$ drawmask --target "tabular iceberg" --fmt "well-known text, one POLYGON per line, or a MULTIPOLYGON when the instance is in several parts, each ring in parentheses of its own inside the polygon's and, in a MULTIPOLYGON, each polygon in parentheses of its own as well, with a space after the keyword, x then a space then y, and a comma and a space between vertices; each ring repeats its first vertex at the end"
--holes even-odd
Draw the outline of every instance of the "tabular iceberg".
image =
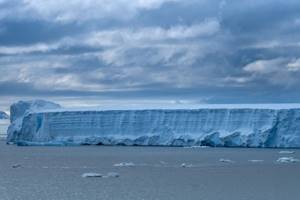
POLYGON ((151 145, 184 146, 204 145, 213 146, 244 147, 300 147, 300 109, 256 109, 252 108, 224 109, 183 109, 127 110, 69 110, 61 108, 58 104, 42 101, 22 102, 11 105, 11 124, 8 130, 7 142, 26 145, 50 145, 87 144, 120 145, 151 145))

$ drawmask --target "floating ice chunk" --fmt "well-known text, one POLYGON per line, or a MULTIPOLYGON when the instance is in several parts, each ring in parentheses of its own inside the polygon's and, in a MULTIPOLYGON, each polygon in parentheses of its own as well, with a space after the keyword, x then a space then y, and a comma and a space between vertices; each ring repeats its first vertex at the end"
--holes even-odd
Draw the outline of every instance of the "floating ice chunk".
POLYGON ((131 162, 123 162, 115 164, 112 166, 117 167, 130 167, 135 166, 135 164, 131 162))
POLYGON ((168 163, 164 161, 160 161, 160 164, 165 165, 168 163))
POLYGON ((233 163, 235 162, 229 159, 224 159, 222 158, 218 160, 221 162, 229 163, 233 163))
POLYGON ((109 172, 109 174, 108 172, 106 176, 103 176, 108 178, 110 177, 117 178, 120 176, 118 173, 114 172, 109 172))
POLYGON ((182 162, 181 167, 185 168, 189 168, 193 166, 194 165, 190 164, 183 163, 182 162))
POLYGON ((289 163, 300 162, 300 159, 298 159, 291 157, 281 157, 277 159, 277 162, 284 163, 289 163))
POLYGON ((91 173, 86 173, 82 174, 82 177, 85 178, 90 178, 96 177, 100 178, 98 177, 103 177, 103 175, 99 173, 89 172, 91 173))
POLYGON ((265 160, 259 160, 254 159, 250 160, 247 161, 255 163, 262 162, 265 160))
POLYGON ((296 152, 292 151, 284 150, 283 151, 279 151, 279 154, 294 154, 296 152))
POLYGON ((118 178, 120 175, 118 173, 114 172, 109 172, 105 175, 99 173, 89 172, 90 173, 86 173, 82 174, 82 177, 85 178, 112 178, 110 177, 114 178, 118 178))
POLYGON ((12 165, 12 168, 21 168, 23 166, 20 164, 16 164, 12 165))

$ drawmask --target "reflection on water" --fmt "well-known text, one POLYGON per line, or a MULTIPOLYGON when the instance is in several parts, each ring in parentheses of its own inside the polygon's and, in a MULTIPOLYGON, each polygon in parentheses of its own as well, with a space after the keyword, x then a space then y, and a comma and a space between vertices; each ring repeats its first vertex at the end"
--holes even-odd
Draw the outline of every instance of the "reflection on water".
POLYGON ((6 134, 6 132, 9 125, 9 120, 7 120, 1 119, 0 122, 0 138, 6 137, 7 132, 6 134))

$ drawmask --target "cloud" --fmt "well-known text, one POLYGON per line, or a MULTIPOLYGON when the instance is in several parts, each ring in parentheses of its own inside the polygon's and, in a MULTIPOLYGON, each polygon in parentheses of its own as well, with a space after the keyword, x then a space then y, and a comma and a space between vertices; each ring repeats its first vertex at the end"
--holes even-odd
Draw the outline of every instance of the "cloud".
POLYGON ((78 100, 84 96, 105 96, 109 99, 130 97, 134 99, 150 98, 161 99, 168 101, 205 99, 205 102, 223 103, 242 102, 277 102, 300 101, 300 95, 295 94, 300 83, 300 60, 299 46, 300 36, 299 15, 300 2, 295 0, 284 1, 280 0, 275 4, 270 0, 265 1, 251 0, 242 1, 206 0, 197 1, 165 0, 144 0, 126 1, 122 0, 110 1, 106 0, 88 1, 73 0, 69 1, 31 0, 0 0, 0 96, 27 96, 45 96, 60 97, 64 95, 78 100))
POLYGON ((278 58, 274 59, 268 60, 258 60, 246 65, 243 69, 245 71, 251 74, 251 78, 253 81, 262 80, 263 80, 270 84, 275 85, 280 85, 285 87, 289 87, 298 85, 300 82, 299 76, 300 74, 298 59, 278 58))
POLYGON ((287 66, 288 71, 295 72, 296 72, 300 71, 300 59, 298 58, 299 59, 295 59, 288 63, 287 66))
POLYGON ((197 60, 214 49, 210 48, 211 43, 206 43, 205 38, 211 37, 218 33, 220 27, 217 19, 206 19, 200 23, 189 25, 175 25, 169 28, 157 27, 125 28, 110 30, 105 30, 82 34, 78 36, 70 37, 65 37, 58 41, 47 43, 40 43, 31 45, 11 46, 0 46, 0 54, 5 55, 0 61, 0 64, 7 66, 0 71, 7 76, 2 78, 2 81, 14 81, 20 83, 29 83, 34 87, 38 89, 43 88, 49 90, 67 90, 108 91, 117 90, 121 91, 142 89, 152 85, 168 85, 171 87, 187 87, 193 84, 194 78, 190 77, 193 73, 192 66, 197 60), (88 52, 84 50, 75 55, 61 54, 64 50, 77 48, 85 49, 89 48, 95 50, 88 52), (195 43, 195 39, 204 39, 195 43), (14 71, 21 72, 16 76, 14 71), (186 78, 181 75, 186 73, 186 78), (92 59, 94 63, 90 63, 92 59))
POLYGON ((279 68, 283 67, 285 66, 283 66, 286 61, 285 59, 279 58, 275 58, 277 59, 265 60, 258 60, 246 65, 243 69, 244 70, 248 72, 251 72, 261 74, 266 74, 278 71, 279 68))
POLYGON ((61 0, 54 1, 48 0, 24 0, 20 1, 12 0, 2 0, 0 3, 4 6, 8 6, 15 11, 14 14, 4 9, 3 9, 1 13, 0 18, 10 18, 17 17, 21 18, 24 16, 36 19, 41 19, 49 21, 54 21, 62 23, 81 22, 92 20, 97 20, 110 17, 120 20, 124 20, 129 19, 136 15, 139 11, 144 10, 149 10, 159 8, 163 4, 167 2, 177 1, 175 0, 132 0, 134 1, 118 0, 113 1, 107 0, 87 0, 83 1, 77 0, 71 0, 67 1, 61 0))
POLYGON ((118 29, 101 31, 97 31, 89 35, 85 36, 87 44, 92 46, 95 45, 102 45, 107 46, 114 45, 118 45, 126 43, 143 45, 148 44, 153 44, 153 42, 160 42, 164 43, 170 40, 183 40, 204 37, 212 36, 219 31, 220 27, 218 20, 214 19, 207 19, 200 23, 193 24, 189 26, 185 25, 175 25, 168 28, 156 27, 152 27, 124 29, 118 29))
POLYGON ((50 44, 40 43, 38 44, 36 44, 28 46, 0 46, 0 54, 7 55, 21 54, 25 54, 37 52, 44 53, 42 52, 47 52, 51 50, 57 49, 58 47, 58 46, 54 44, 55 45, 50 44))
POLYGON ((94 31, 90 33, 85 33, 72 37, 68 36, 54 42, 46 43, 38 43, 30 45, 8 46, 0 46, 0 54, 10 55, 15 54, 42 53, 58 50, 64 48, 68 48, 76 46, 97 48, 102 47, 120 46, 121 45, 132 46, 137 45, 141 47, 144 46, 153 46, 154 42, 159 45, 166 43, 173 43, 169 40, 174 40, 187 42, 187 40, 197 38, 205 38, 217 34, 220 29, 220 25, 217 19, 206 19, 202 22, 188 26, 184 25, 175 25, 169 28, 156 27, 136 28, 123 28, 108 30, 94 31))

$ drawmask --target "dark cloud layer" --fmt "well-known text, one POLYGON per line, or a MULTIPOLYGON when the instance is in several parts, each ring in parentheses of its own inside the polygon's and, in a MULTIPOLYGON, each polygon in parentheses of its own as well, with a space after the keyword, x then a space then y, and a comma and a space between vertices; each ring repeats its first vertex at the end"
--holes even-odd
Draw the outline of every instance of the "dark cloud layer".
POLYGON ((9 1, 0 0, 0 90, 1 106, 6 107, 14 100, 21 98, 49 98, 53 99, 74 98, 80 103, 92 99, 101 105, 101 100, 136 101, 148 99, 152 101, 168 100, 204 103, 291 103, 300 102, 300 2, 295 0, 263 1, 237 1, 215 0, 211 1, 149 0, 141 0, 126 2, 122 0, 112 1, 101 0, 81 2, 77 1, 56 2, 45 0, 9 1))

